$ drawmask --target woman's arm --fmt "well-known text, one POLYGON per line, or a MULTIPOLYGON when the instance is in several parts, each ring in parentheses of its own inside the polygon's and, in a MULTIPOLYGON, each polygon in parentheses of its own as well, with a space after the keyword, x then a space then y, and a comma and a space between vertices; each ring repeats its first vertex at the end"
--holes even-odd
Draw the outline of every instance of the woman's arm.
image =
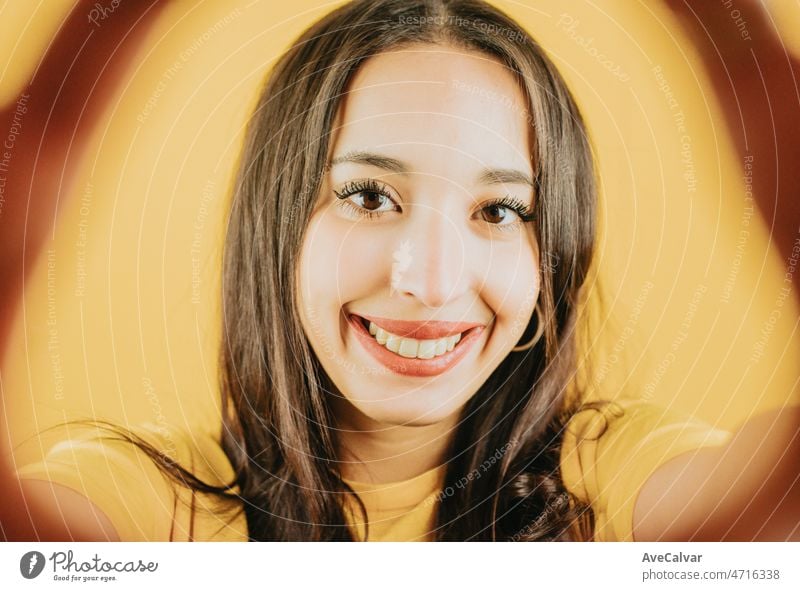
POLYGON ((30 519, 30 530, 26 539, 34 539, 38 541, 119 541, 119 537, 108 517, 86 497, 67 487, 48 481, 29 479, 19 480, 22 497, 22 503, 18 508, 26 511, 30 519))
POLYGON ((725 446, 694 451, 677 456, 658 468, 645 483, 638 496, 634 511, 634 539, 638 541, 800 541, 800 407, 788 407, 760 414, 745 423, 725 446))
MULTIPOLYGON (((749 155, 757 168, 752 176, 752 193, 769 230, 771 240, 785 262, 790 258, 799 236, 800 202, 797 198, 797 188, 800 184, 800 168, 796 164, 800 158, 800 136, 797 132, 798 101, 796 88, 800 70, 800 59, 787 50, 762 2, 755 0, 738 0, 731 5, 703 0, 665 0, 666 4, 680 20, 688 39, 694 46, 706 69, 741 162, 749 155)), ((795 273, 793 279, 795 287, 800 283, 800 273, 795 273)))
POLYGON ((152 456, 132 441, 140 441, 213 486, 223 487, 233 479, 233 468, 216 438, 206 431, 149 426, 137 426, 129 430, 121 428, 119 433, 101 425, 72 425, 68 437, 51 446, 42 460, 17 467, 10 488, 17 511, 14 536, 16 540, 135 541, 248 540, 247 521, 239 502, 220 499, 217 495, 201 493, 176 482, 164 472, 152 456), (124 432, 137 439, 124 439, 124 432))
MULTIPOLYGON (((644 540, 800 540, 800 407, 789 408, 761 414, 745 423, 726 446, 683 453, 658 468, 641 488, 634 510, 634 539, 644 540)), ((679 18, 705 64, 741 159, 751 154, 764 172, 754 182, 753 194, 770 230, 771 237, 786 262, 797 242, 800 206, 795 196, 800 177, 800 168, 793 165, 800 153, 800 140, 796 130, 797 105, 794 88, 800 62, 786 50, 761 4, 754 0, 743 0, 732 7, 696 0, 665 0, 666 4, 679 18), (743 32, 734 21, 739 15, 748 25, 743 32)), ((796 289, 800 282, 800 272, 791 276, 796 289)))

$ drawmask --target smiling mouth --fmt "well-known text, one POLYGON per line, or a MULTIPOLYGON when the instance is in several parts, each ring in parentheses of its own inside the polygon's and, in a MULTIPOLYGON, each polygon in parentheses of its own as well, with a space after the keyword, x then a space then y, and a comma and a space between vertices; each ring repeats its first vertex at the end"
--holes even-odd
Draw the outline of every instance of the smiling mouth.
POLYGON ((385 330, 374 322, 354 314, 348 314, 348 321, 361 345, 370 355, 387 368, 398 374, 421 377, 438 375, 450 369, 458 363, 478 340, 485 326, 474 326, 460 333, 451 334, 435 339, 418 339, 400 336, 385 330))
POLYGON ((384 329, 374 322, 359 316, 357 317, 362 325, 378 344, 384 347, 389 351, 405 358, 415 359, 430 359, 441 356, 453 350, 462 339, 463 333, 458 333, 435 339, 417 339, 394 334, 384 329))

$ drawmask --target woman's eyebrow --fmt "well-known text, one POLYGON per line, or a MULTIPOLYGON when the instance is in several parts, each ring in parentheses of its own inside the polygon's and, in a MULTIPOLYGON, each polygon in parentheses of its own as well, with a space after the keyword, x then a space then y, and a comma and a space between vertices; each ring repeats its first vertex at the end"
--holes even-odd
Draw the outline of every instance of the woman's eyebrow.
POLYGON ((531 175, 522 171, 514 169, 499 168, 501 169, 486 169, 478 176, 478 183, 486 185, 499 184, 525 184, 535 188, 534 182, 531 175))
POLYGON ((400 161, 390 157, 374 153, 362 151, 350 151, 343 155, 332 159, 328 167, 331 168, 342 163, 348 163, 365 164, 393 172, 400 173, 407 173, 410 169, 407 165, 400 161))
MULTIPOLYGON (((343 155, 333 158, 327 168, 329 169, 339 164, 346 163, 362 164, 372 166, 396 173, 407 173, 412 169, 407 164, 399 160, 383 155, 371 152, 358 150, 348 152, 343 155)), ((478 184, 488 185, 497 184, 524 184, 535 188, 533 177, 529 174, 517 169, 505 168, 488 168, 483 170, 477 178, 478 184)))

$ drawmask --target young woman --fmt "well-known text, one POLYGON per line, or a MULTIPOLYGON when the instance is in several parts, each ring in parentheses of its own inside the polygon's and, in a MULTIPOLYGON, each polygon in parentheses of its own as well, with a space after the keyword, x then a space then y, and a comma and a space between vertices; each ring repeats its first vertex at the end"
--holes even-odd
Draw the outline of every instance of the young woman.
MULTIPOLYGON (((562 78, 536 42, 506 15, 478 0, 356 0, 332 12, 307 30, 273 68, 252 118, 240 164, 226 242, 223 284, 224 326, 221 352, 223 416, 222 432, 111 431, 99 426, 53 449, 43 464, 20 471, 30 493, 72 498, 75 529, 93 523, 85 535, 121 539, 344 540, 548 540, 721 539, 732 534, 745 540, 766 533, 784 540, 794 530, 773 528, 776 501, 789 499, 778 513, 784 524, 798 525, 797 465, 785 461, 773 476, 756 467, 737 481, 730 450, 756 458, 752 424, 733 435, 639 402, 582 404, 586 393, 577 378, 576 333, 594 246, 596 197, 590 146, 581 116, 562 78), (767 480, 775 485, 756 515, 759 527, 732 522, 767 480)), ((797 416, 783 416, 771 444, 786 451, 797 416)), ((785 457, 761 453, 756 465, 785 457)))

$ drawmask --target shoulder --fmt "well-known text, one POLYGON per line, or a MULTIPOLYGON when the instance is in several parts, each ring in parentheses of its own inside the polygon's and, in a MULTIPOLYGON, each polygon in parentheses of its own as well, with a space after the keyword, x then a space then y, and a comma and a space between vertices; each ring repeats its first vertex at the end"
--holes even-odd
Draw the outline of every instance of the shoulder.
POLYGON ((588 444, 596 444, 608 446, 612 440, 625 436, 626 441, 636 442, 640 445, 659 438, 673 436, 685 441, 691 438, 700 445, 716 445, 721 437, 727 437, 728 432, 673 407, 668 407, 645 400, 629 398, 621 398, 616 400, 600 401, 588 403, 572 415, 566 425, 564 436, 568 443, 576 447, 588 444))
POLYGON ((175 482, 159 467, 159 463, 176 463, 213 487, 231 484, 233 470, 216 438, 207 433, 144 423, 128 429, 89 423, 77 425, 65 425, 60 431, 66 435, 50 447, 40 462, 22 467, 18 472, 19 478, 50 481, 65 486, 86 497, 105 514, 122 540, 246 539, 246 525, 239 507, 214 495, 197 493, 175 482))
POLYGON ((658 467, 680 454, 703 447, 723 445, 731 438, 731 433, 677 410, 643 400, 631 399, 621 399, 593 405, 574 414, 566 425, 560 457, 561 472, 565 487, 578 498, 592 506, 596 521, 596 538, 603 540, 632 540, 633 508, 638 494, 645 482, 658 467))

